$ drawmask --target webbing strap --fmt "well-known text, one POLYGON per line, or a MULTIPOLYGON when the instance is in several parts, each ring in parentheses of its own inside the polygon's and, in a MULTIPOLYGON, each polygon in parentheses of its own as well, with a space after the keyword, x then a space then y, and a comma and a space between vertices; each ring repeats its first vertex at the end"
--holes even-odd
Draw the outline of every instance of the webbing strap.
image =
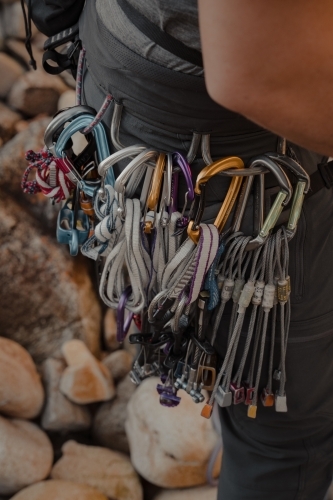
POLYGON ((147 37, 158 45, 174 55, 199 67, 203 67, 202 53, 187 46, 161 29, 142 14, 136 9, 126 0, 116 0, 119 6, 131 22, 147 37))

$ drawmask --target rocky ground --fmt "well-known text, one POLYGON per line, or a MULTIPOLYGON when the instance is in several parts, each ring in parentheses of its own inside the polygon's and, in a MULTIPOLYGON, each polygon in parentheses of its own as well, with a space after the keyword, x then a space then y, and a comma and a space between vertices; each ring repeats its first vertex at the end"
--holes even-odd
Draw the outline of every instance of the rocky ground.
MULTIPOLYGON (((216 488, 207 485, 206 471, 208 463, 219 437, 211 422, 200 418, 201 405, 194 406, 185 394, 179 408, 167 409, 159 405, 156 387, 157 380, 149 380, 136 389, 127 376, 134 356, 133 347, 126 342, 120 347, 116 340, 115 314, 101 305, 96 292, 95 271, 84 257, 71 258, 66 248, 55 241, 55 220, 59 208, 41 195, 33 196, 23 195, 20 186, 22 174, 27 164, 23 155, 28 148, 37 151, 42 148, 44 129, 58 108, 74 105, 74 81, 70 75, 49 76, 41 68, 42 49, 45 38, 33 28, 32 46, 38 66, 38 71, 29 70, 29 59, 24 46, 25 32, 20 2, 0 0, 0 283, 0 486, 0 500, 175 500, 216 499, 216 488)), ((221 452, 215 464, 214 475, 218 475, 221 459, 221 452)))

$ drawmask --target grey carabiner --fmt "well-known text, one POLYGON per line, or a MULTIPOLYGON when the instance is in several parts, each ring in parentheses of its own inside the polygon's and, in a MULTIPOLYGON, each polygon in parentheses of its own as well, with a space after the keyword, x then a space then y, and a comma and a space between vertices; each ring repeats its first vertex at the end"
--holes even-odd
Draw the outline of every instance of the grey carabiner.
POLYGON ((105 182, 108 169, 112 168, 116 163, 129 157, 132 157, 137 155, 148 148, 142 145, 133 145, 116 152, 109 156, 101 162, 98 166, 98 172, 101 177, 101 186, 99 190, 99 196, 102 200, 105 195, 105 182))
POLYGON ((201 140, 201 149, 202 157, 206 165, 209 165, 213 163, 210 150, 210 133, 206 133, 208 134, 203 134, 201 140))
POLYGON ((140 153, 137 157, 132 160, 118 177, 116 181, 114 186, 119 207, 119 213, 125 213, 125 188, 128 181, 135 171, 143 165, 147 166, 147 161, 154 158, 156 161, 160 153, 152 149, 146 149, 140 153))
POLYGON ((196 132, 193 132, 192 140, 186 157, 188 163, 191 164, 194 160, 196 156, 200 144, 201 138, 201 134, 196 132))
POLYGON ((173 165, 173 161, 172 154, 168 152, 167 156, 166 169, 164 173, 163 198, 164 202, 164 203, 166 207, 170 207, 170 206, 172 202, 172 183, 173 165))
POLYGON ((278 182, 280 189, 258 235, 249 242, 245 250, 252 250, 260 246, 265 242, 276 223, 285 205, 290 201, 292 194, 292 188, 289 180, 286 174, 278 164, 270 158, 265 155, 261 155, 252 159, 250 163, 250 168, 257 166, 264 166, 272 173, 273 173, 278 182))
POLYGON ((64 127, 66 123, 71 121, 80 116, 84 114, 90 114, 93 119, 96 115, 96 111, 91 107, 84 105, 78 105, 80 106, 75 106, 61 110, 55 115, 47 127, 44 134, 44 143, 47 149, 50 150, 53 155, 55 155, 55 145, 57 137, 56 136, 60 134, 64 127))
POLYGON ((114 101, 114 108, 113 113, 110 130, 111 141, 113 145, 117 151, 118 151, 125 147, 121 144, 119 137, 119 132, 123 105, 114 101))

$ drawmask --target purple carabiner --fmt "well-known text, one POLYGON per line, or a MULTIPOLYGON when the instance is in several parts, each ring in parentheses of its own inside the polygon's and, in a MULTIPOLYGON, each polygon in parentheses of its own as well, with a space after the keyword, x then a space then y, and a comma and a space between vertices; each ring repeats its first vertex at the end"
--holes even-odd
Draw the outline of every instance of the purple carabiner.
POLYGON ((118 304, 117 311, 117 341, 122 344, 128 332, 134 314, 131 311, 128 315, 125 322, 125 309, 127 301, 132 292, 132 287, 128 286, 124 291, 121 296, 118 304))
MULTIPOLYGON (((189 164, 183 155, 178 152, 176 152, 171 155, 173 160, 180 169, 185 179, 186 184, 187 188, 186 200, 192 202, 194 198, 194 190, 192 180, 192 175, 191 170, 189 164)), ((173 176, 173 184, 172 191, 173 205, 172 210, 177 212, 177 204, 178 182, 179 182, 177 172, 173 176)))

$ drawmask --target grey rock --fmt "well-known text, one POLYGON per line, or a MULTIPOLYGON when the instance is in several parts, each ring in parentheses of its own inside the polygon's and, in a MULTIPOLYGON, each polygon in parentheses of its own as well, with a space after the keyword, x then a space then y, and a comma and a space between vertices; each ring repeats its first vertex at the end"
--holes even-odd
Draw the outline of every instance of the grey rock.
POLYGON ((0 88, 0 98, 5 99, 8 94, 17 81, 24 73, 24 68, 14 59, 4 52, 0 52, 0 65, 1 69, 0 88))

